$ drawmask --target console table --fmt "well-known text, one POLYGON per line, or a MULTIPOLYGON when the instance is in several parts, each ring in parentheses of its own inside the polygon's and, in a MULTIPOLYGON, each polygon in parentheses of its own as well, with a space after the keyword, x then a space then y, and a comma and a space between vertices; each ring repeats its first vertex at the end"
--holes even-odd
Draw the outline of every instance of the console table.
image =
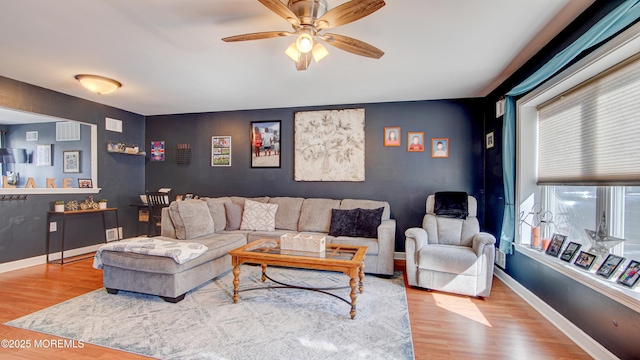
POLYGON ((46 244, 47 250, 46 259, 47 263, 53 263, 62 265, 73 262, 90 258, 91 256, 70 260, 65 262, 64 253, 65 230, 67 217, 82 214, 98 214, 102 215, 103 233, 105 240, 105 244, 108 240, 106 230, 106 219, 105 217, 106 213, 111 213, 115 214, 117 236, 119 239, 119 226, 117 208, 106 208, 102 209, 79 210, 59 212, 51 211, 47 211, 47 233, 46 244), (50 227, 51 219, 57 216, 62 216, 62 226, 60 244, 60 260, 49 260, 50 254, 50 227))

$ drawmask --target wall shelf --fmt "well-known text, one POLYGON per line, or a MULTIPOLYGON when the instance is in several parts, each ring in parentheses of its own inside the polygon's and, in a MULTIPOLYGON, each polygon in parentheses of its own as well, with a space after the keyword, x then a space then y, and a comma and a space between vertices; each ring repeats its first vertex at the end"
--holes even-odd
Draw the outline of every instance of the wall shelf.
POLYGON ((140 150, 138 145, 130 144, 119 142, 107 141, 107 153, 117 153, 131 155, 141 156, 145 156, 146 152, 140 150))

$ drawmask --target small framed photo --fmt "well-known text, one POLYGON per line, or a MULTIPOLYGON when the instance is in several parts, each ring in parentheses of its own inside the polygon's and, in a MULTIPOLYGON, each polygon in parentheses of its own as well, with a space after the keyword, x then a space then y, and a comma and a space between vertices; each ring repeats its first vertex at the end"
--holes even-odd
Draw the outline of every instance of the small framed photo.
POLYGON ((63 151, 63 173, 80 173, 80 150, 73 150, 71 151, 63 151))
POLYGON ((486 149, 492 149, 495 147, 494 136, 494 131, 492 131, 486 134, 486 149))
POLYGON ((547 246, 546 254, 552 256, 556 257, 558 256, 563 245, 567 237, 566 235, 557 234, 553 234, 553 235, 548 247, 547 246))
POLYGON ((580 251, 580 252, 576 258, 574 265, 575 265, 585 270, 590 270, 594 263, 597 256, 594 254, 589 253, 582 251, 580 251))
POLYGON ((281 146, 281 120, 275 121, 258 121, 250 123, 251 145, 251 168, 281 168, 281 158, 280 154, 281 146))
POLYGON ((431 143, 432 143, 431 148, 432 149, 431 156, 433 158, 449 158, 449 138, 432 138, 431 143))
POLYGON ((578 243, 572 242, 570 242, 567 247, 562 253, 560 257, 560 259, 567 262, 571 262, 578 251, 581 247, 582 245, 578 243))
POLYGON ((78 187, 81 188, 93 188, 92 181, 92 179, 78 179, 78 187))
POLYGON ((231 166, 231 136, 212 136, 211 153, 211 166, 231 166))
POLYGON ((617 281, 619 283, 625 286, 629 287, 633 289, 638 283, 640 276, 639 269, 640 271, 640 262, 632 260, 620 276, 617 281))
POLYGON ((608 279, 612 276, 621 264, 626 258, 618 256, 617 255, 609 254, 605 260, 596 272, 596 274, 604 277, 608 279))
POLYGON ((407 151, 410 152, 423 152, 424 150, 424 132, 407 132, 407 151))
POLYGON ((51 149, 51 144, 47 144, 45 145, 36 145, 35 156, 35 166, 52 166, 51 149))
POLYGON ((390 147, 392 146, 397 147, 401 146, 400 141, 401 128, 399 127, 385 127, 384 130, 384 146, 386 147, 390 147))

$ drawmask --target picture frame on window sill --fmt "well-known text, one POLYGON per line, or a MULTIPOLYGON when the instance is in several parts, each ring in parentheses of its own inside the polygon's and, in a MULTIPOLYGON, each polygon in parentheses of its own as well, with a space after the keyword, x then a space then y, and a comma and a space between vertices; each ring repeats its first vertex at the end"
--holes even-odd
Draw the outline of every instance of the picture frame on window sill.
POLYGON ((618 283, 632 289, 638 284, 640 277, 640 262, 633 260, 632 259, 623 272, 617 280, 618 283))
POLYGON ((578 243, 574 242, 570 242, 560 257, 560 259, 567 262, 571 262, 575 256, 578 252, 582 245, 578 243))
POLYGON ((615 272, 625 259, 625 258, 613 254, 609 254, 605 260, 596 272, 597 275, 610 279, 615 272))
POLYGON ((78 179, 78 187, 81 188, 93 188, 92 181, 92 179, 78 179))
POLYGON ((591 269, 594 264, 597 257, 597 255, 582 251, 580 251, 574 263, 574 265, 575 265, 587 271, 591 269))
POLYGON ((557 258, 563 245, 567 237, 566 235, 563 235, 555 233, 552 237, 546 251, 545 252, 546 254, 557 258))

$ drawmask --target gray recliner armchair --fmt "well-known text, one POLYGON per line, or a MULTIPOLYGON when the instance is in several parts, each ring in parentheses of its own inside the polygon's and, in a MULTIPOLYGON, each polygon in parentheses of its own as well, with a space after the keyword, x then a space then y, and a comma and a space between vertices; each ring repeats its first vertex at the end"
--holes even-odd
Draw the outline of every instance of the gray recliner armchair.
POLYGON ((434 212, 435 196, 430 194, 426 202, 426 214, 423 220, 422 228, 411 228, 405 231, 406 271, 408 284, 412 286, 478 297, 489 297, 492 284, 496 240, 494 236, 488 233, 480 232, 477 217, 477 200, 473 197, 468 195, 468 216, 464 219, 439 216, 434 212))

